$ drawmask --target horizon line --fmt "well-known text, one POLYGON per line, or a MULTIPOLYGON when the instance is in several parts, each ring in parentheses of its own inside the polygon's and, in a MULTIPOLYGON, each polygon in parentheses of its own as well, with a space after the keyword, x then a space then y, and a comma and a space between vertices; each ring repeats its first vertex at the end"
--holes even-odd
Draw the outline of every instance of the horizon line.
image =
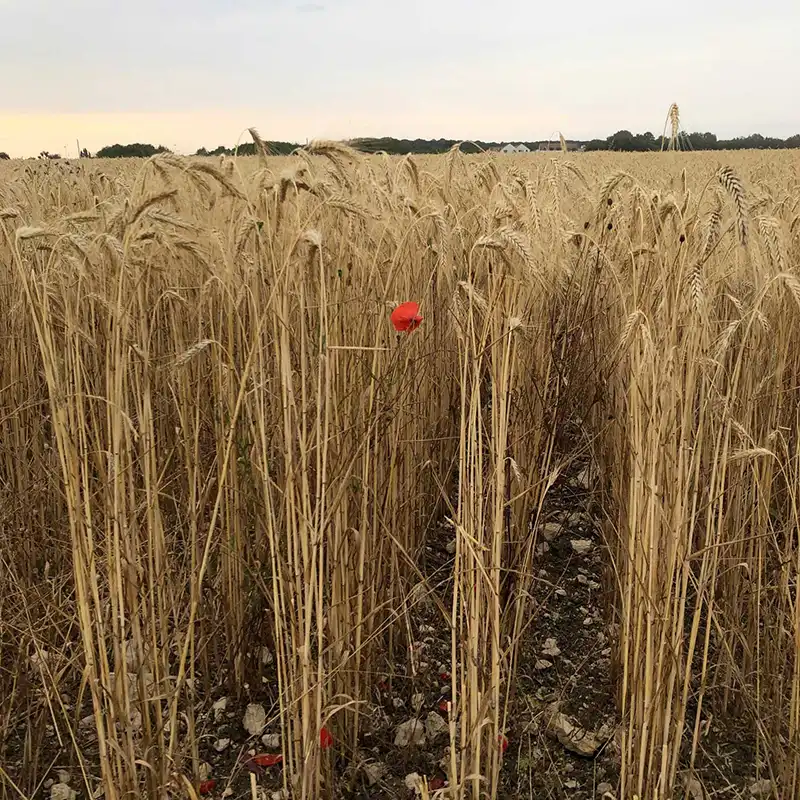
MULTIPOLYGON (((388 135, 378 136, 361 136, 338 138, 326 137, 306 138, 305 143, 288 139, 262 139, 267 143, 293 145, 300 148, 316 141, 334 141, 345 144, 381 140, 404 142, 450 142, 456 144, 497 145, 520 143, 528 144, 559 143, 560 132, 556 132, 556 138, 538 138, 528 139, 522 138, 506 139, 457 138, 440 136, 434 137, 416 137, 388 135)), ((164 148, 178 155, 189 156, 198 154, 200 149, 213 150, 222 147, 231 150, 252 145, 253 141, 246 141, 231 145, 219 144, 212 147, 204 145, 191 152, 187 149, 167 146, 160 142, 156 144, 139 140, 133 140, 125 143, 119 141, 101 146, 95 153, 110 147, 140 145, 164 148)), ((798 132, 785 137, 769 135, 755 131, 748 134, 740 134, 730 137, 720 137, 712 131, 693 131, 679 130, 679 138, 695 135, 711 135, 721 142, 728 142, 755 137, 785 142, 800 135, 798 132)), ((622 128, 604 137, 597 136, 590 138, 573 138, 563 137, 566 143, 584 143, 605 141, 622 132, 631 133, 634 137, 650 134, 657 140, 671 138, 668 132, 655 133, 651 130, 635 132, 627 128, 622 128)), ((27 160, 40 158, 42 153, 51 151, 43 150, 37 155, 18 156, 5 152, 9 156, 8 160, 27 160)), ((63 155, 56 151, 52 152, 67 160, 80 158, 80 148, 76 156, 63 155)), ((80 139, 76 138, 76 144, 80 145, 80 139)))

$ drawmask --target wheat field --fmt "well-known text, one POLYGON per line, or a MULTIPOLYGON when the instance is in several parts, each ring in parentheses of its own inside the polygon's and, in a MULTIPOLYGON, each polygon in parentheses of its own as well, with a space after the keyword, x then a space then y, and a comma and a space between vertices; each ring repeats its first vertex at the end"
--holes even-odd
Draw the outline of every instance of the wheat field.
MULTIPOLYGON (((587 797, 598 796, 597 759, 604 759, 605 798, 800 797, 800 156, 790 151, 722 153, 467 155, 391 158, 318 141, 290 157, 188 159, 164 153, 146 161, 10 162, 0 165, 0 781, 2 800, 47 795, 57 766, 71 772, 60 798, 195 797, 587 797), (530 674, 560 669, 556 647, 544 662, 534 633, 566 591, 538 600, 555 544, 544 546, 553 506, 576 481, 589 519, 602 608, 598 650, 607 647, 613 713, 592 758, 576 758, 575 780, 554 764, 533 762, 532 726, 552 727, 553 698, 535 692, 530 674), (423 322, 413 331, 395 331, 389 315, 407 301, 418 303, 423 322), (735 733, 749 742, 735 767, 714 758, 735 733), (213 726, 232 719, 228 745, 213 726)), ((571 747, 550 735, 548 747, 571 747)))

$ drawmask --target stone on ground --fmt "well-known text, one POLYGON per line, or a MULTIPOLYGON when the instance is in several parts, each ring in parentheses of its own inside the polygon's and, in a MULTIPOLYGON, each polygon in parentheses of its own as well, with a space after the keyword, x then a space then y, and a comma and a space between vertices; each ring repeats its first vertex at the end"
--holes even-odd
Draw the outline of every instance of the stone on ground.
POLYGON ((430 712, 427 716, 425 724, 425 729, 428 737, 432 740, 434 740, 440 736, 447 734, 449 730, 448 726, 444 719, 436 712, 430 712))
POLYGON ((425 728, 422 722, 418 719, 412 718, 396 727, 394 744, 398 747, 407 747, 411 745, 420 746, 424 746, 426 741, 425 728))
POLYGON ((584 757, 593 757, 605 743, 608 738, 603 731, 596 733, 583 728, 568 716, 559 710, 559 703, 553 703, 548 709, 547 732, 550 736, 557 739, 565 748, 571 752, 584 757))
POLYGON ((593 544, 591 540, 585 539, 572 539, 571 544, 572 550, 579 555, 584 555, 590 552, 593 544))
POLYGON ((247 707, 243 719, 243 725, 246 731, 252 736, 260 734, 266 725, 266 713, 264 707, 260 704, 251 703, 247 707))

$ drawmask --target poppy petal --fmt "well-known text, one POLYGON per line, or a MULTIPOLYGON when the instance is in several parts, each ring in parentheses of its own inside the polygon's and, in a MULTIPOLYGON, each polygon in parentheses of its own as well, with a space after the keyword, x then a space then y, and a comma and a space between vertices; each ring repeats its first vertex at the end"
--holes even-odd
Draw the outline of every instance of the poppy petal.
POLYGON ((263 754, 255 755, 248 760, 248 763, 260 767, 271 767, 282 763, 283 759, 283 754, 273 754, 265 753, 263 754))
POLYGON ((334 742, 332 734, 323 726, 320 731, 320 745, 323 750, 330 748, 334 742))
POLYGON ((395 329, 400 332, 411 331, 417 329, 424 318, 419 313, 419 307, 416 302, 410 301, 402 303, 395 308, 391 315, 391 320, 395 329))

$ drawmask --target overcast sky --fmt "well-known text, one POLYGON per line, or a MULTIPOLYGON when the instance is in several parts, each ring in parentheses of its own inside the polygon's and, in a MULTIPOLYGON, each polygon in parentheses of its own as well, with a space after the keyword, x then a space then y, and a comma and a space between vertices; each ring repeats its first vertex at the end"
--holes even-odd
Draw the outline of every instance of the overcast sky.
POLYGON ((76 139, 91 151, 115 142, 143 141, 163 144, 182 152, 248 139, 245 128, 255 125, 265 139, 286 140, 380 136, 497 140, 537 140, 562 132, 568 138, 604 137, 622 128, 661 133, 670 103, 678 102, 685 130, 708 130, 725 137, 755 132, 784 137, 800 131, 800 0, 696 0, 591 2, 587 0, 315 0, 134 0, 0 0, 0 148, 15 156, 35 155, 43 149, 74 156, 76 139))

